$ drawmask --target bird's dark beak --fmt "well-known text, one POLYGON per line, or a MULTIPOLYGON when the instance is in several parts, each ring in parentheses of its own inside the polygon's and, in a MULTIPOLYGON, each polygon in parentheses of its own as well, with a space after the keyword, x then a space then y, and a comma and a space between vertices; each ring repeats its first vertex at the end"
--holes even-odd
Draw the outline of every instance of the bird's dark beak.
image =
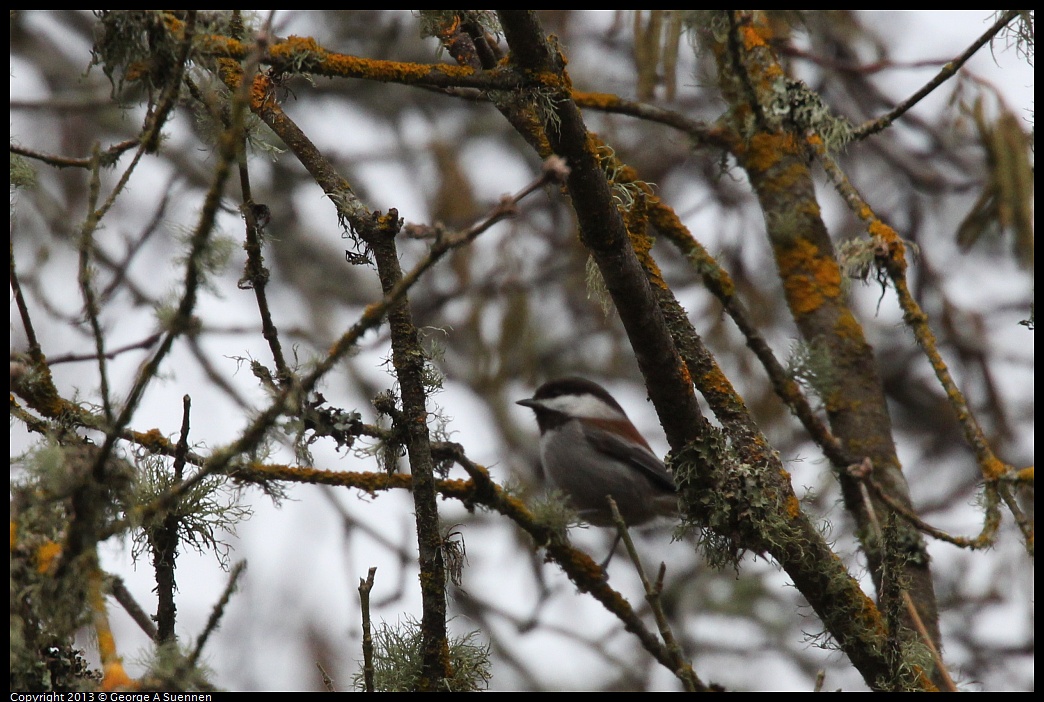
POLYGON ((538 409, 541 405, 540 402, 534 399, 529 398, 517 401, 516 404, 534 409, 538 409))

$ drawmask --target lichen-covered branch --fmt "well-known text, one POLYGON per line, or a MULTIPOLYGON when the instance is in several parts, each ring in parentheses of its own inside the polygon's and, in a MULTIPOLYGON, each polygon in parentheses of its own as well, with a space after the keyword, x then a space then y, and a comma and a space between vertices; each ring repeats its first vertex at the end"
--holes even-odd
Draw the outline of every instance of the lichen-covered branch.
POLYGON ((581 238, 598 265, 626 329, 653 402, 674 452, 672 463, 683 500, 701 525, 711 527, 720 548, 748 548, 772 554, 821 616, 826 626, 871 686, 889 688, 931 686, 883 654, 885 628, 876 609, 802 513, 784 470, 767 452, 760 452, 764 463, 743 465, 701 417, 692 392, 692 384, 644 271, 633 251, 626 227, 612 199, 606 177, 576 105, 572 101, 560 56, 546 39, 531 11, 500 11, 500 18, 516 64, 536 72, 561 71, 565 88, 548 99, 547 137, 553 149, 565 158, 570 167, 569 190, 580 225, 581 238))
MULTIPOLYGON (((783 72, 763 35, 764 28, 757 13, 730 11, 714 17, 703 36, 718 60, 720 84, 730 107, 730 122, 739 140, 734 154, 748 174, 764 214, 766 228, 791 314, 806 341, 825 350, 833 368, 832 381, 824 400, 834 434, 850 454, 870 457, 884 486, 898 499, 909 504, 908 490, 896 453, 884 394, 873 353, 841 291, 841 271, 816 200, 806 141, 819 139, 803 113, 779 109, 779 105, 794 105, 799 95, 780 96, 778 91, 792 89, 782 80, 783 72), (759 117, 750 121, 743 116, 753 114, 759 117)), ((911 553, 904 570, 926 626, 938 643, 938 628, 934 589, 924 546, 917 531, 907 525, 906 542, 911 553)), ((869 528, 869 517, 855 482, 843 472, 838 475, 847 507, 861 525, 859 532, 873 572, 878 573, 881 554, 869 528)), ((818 124, 830 124, 830 116, 823 114, 818 124)), ((881 504, 874 506, 883 513, 888 506, 881 504)))

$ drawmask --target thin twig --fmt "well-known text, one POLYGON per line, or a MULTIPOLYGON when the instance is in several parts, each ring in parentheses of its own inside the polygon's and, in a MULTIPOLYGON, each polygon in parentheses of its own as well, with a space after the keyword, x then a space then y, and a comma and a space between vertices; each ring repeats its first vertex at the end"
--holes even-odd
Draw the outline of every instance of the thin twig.
POLYGON ((695 692, 699 687, 692 665, 684 659, 681 647, 675 638, 661 604, 660 597, 666 566, 661 563, 656 583, 652 583, 647 577, 632 539, 615 501, 612 497, 607 497, 614 522, 617 528, 617 532, 625 547, 646 592, 646 599, 653 613, 661 636, 675 663, 674 674, 681 680, 687 691, 695 692))
POLYGON ((90 254, 94 247, 93 236, 100 220, 95 209, 100 189, 100 147, 96 142, 92 149, 92 157, 88 193, 88 213, 81 228, 79 251, 78 281, 83 298, 84 314, 89 323, 94 340, 99 373, 99 391, 101 396, 103 413, 107 422, 111 423, 113 419, 113 411, 110 395, 104 342, 105 338, 99 318, 100 311, 95 290, 90 254))
POLYGON ((121 578, 117 576, 112 576, 109 581, 110 592, 114 598, 124 609, 131 618, 151 640, 157 641, 157 627, 152 619, 136 601, 121 578))
MULTIPOLYGON (((9 148, 11 153, 36 160, 56 168, 67 168, 72 167, 86 169, 90 169, 94 157, 80 158, 70 157, 54 154, 50 154, 26 148, 12 144, 9 148)), ((123 153, 140 145, 140 139, 135 138, 114 144, 101 153, 101 161, 104 166, 111 166, 123 153)))
MULTIPOLYGON (((111 350, 104 352, 104 357, 109 360, 113 359, 117 356, 132 350, 147 349, 155 344, 160 339, 161 334, 157 332, 140 341, 131 343, 116 349, 111 350)), ((48 358, 48 366, 53 366, 64 363, 90 361, 96 360, 99 356, 95 353, 87 354, 80 354, 71 353, 48 358)))
POLYGON ((336 688, 332 679, 319 661, 316 661, 316 666, 321 675, 324 687, 327 692, 337 692, 336 688))
MULTIPOLYGON (((921 640, 931 653, 934 663, 943 683, 948 691, 956 692, 957 688, 949 674, 940 653, 922 620, 919 611, 905 587, 900 590, 905 609, 921 640)), ((867 484, 868 480, 862 479, 858 481, 863 504, 878 542, 883 545, 885 543, 882 525, 876 514, 873 501, 870 496, 867 484)), ((849 467, 849 474, 858 478, 867 478, 872 471, 872 464, 869 458, 865 458, 861 465, 849 467)), ((895 622, 891 626, 898 626, 895 622)))
MULTIPOLYGON (((277 378, 281 384, 288 382, 291 374, 285 359, 277 328, 273 320, 266 292, 270 272, 265 268, 262 254, 264 233, 270 214, 267 205, 254 202, 251 190, 246 149, 247 135, 245 130, 239 135, 238 154, 240 184, 242 195, 242 203, 240 210, 245 222, 245 242, 243 247, 247 254, 244 272, 239 284, 240 289, 249 288, 253 290, 262 325, 262 335, 268 343, 275 363, 277 378)), ((248 85, 246 77, 254 75, 258 71, 260 57, 266 53, 270 42, 272 16, 271 12, 264 26, 255 37, 256 52, 241 70, 240 85, 248 85)), ((218 117, 223 120, 228 120, 225 112, 219 112, 218 117)))
POLYGON ((227 584, 219 600, 215 605, 204 629, 200 634, 192 651, 188 657, 187 661, 191 668, 196 666, 203 649, 209 638, 216 630, 228 603, 237 586, 238 582, 246 567, 246 561, 239 561, 231 570, 227 584))
MULTIPOLYGON (((972 538, 953 536, 927 523, 907 507, 899 503, 890 495, 873 479, 871 474, 861 470, 853 476, 861 479, 861 483, 871 491, 875 497, 885 503, 888 507, 910 523, 917 529, 934 538, 963 548, 976 549, 988 548, 993 544, 999 524, 999 520, 986 519, 982 532, 977 536, 972 538)), ((987 500, 987 513, 996 511, 996 500, 987 500)), ((848 474, 853 475, 851 469, 848 474)), ((987 487, 988 493, 992 489, 987 487)))
MULTIPOLYGON (((29 345, 28 352, 31 359, 35 362, 43 361, 42 353, 22 290, 17 273, 13 247, 15 238, 12 233, 9 242, 9 273, 10 285, 29 345)), ((13 230, 15 218, 12 216, 10 226, 13 230)))
POLYGON ((818 148, 817 155, 828 176, 853 213, 862 220, 875 245, 875 263, 885 271, 892 282, 906 323, 910 328, 931 366, 954 410, 966 440, 975 453, 981 473, 988 480, 996 479, 1011 472, 1013 468, 1001 462, 995 455, 963 393, 957 385, 939 351, 936 338, 928 322, 928 316, 917 302, 907 284, 906 272, 908 265, 906 258, 906 245, 895 230, 879 219, 875 212, 858 191, 833 157, 825 148, 818 148))
POLYGON ((1008 10, 981 36, 959 56, 944 65, 940 72, 924 86, 909 98, 901 103, 886 115, 867 122, 855 129, 852 136, 853 140, 859 140, 883 130, 944 82, 954 75, 980 48, 990 41, 1005 26, 1019 15, 1019 10, 1008 10))
POLYGON ((695 144, 725 148, 730 148, 730 133, 719 126, 691 118, 681 113, 648 103, 626 99, 611 93, 596 93, 573 91, 572 98, 580 107, 608 113, 626 115, 649 122, 665 125, 681 131, 690 136, 695 144))
POLYGON ((370 567, 366 580, 360 578, 359 590, 363 632, 362 641, 364 688, 364 692, 374 692, 374 656, 371 627, 370 610, 370 595, 374 582, 376 567, 370 567))

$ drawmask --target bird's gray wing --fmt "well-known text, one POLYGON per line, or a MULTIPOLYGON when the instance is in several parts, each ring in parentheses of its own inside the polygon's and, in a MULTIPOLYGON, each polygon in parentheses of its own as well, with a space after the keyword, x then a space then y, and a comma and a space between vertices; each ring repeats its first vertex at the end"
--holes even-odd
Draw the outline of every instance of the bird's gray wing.
POLYGON ((667 492, 673 493, 677 491, 672 477, 664 464, 651 450, 631 442, 603 429, 585 427, 585 433, 595 449, 632 466, 648 479, 655 486, 667 492))

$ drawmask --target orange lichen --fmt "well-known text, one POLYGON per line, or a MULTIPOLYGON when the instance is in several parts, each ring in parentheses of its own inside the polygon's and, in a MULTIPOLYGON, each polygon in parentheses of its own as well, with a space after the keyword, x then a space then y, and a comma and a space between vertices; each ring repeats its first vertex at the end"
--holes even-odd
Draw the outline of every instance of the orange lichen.
POLYGON ((699 387, 705 392, 712 392, 722 394, 733 394, 735 390, 728 378, 721 371, 720 367, 715 365, 701 375, 699 387))
POLYGON ((782 68, 778 63, 774 62, 764 68, 762 75, 762 82, 766 92, 770 90, 772 85, 780 78, 784 77, 785 73, 782 68))
POLYGON ((436 31, 437 36, 444 41, 448 41, 454 38, 458 31, 458 29, 461 25, 461 21, 459 15, 453 15, 449 20, 447 24, 436 31))
MULTIPOLYGON (((250 464, 247 469, 271 479, 318 484, 336 485, 359 488, 373 494, 379 491, 401 488, 409 488, 412 484, 412 476, 400 474, 389 475, 384 473, 345 471, 328 471, 310 467, 255 463, 250 464)), ((249 474, 245 471, 240 477, 249 478, 249 474)))
POLYGON ((136 687, 136 684, 125 671, 121 661, 117 660, 109 663, 104 666, 104 671, 103 678, 99 686, 100 690, 106 691, 123 690, 136 687))
POLYGON ((894 229, 875 217, 872 218, 868 226, 868 231, 872 236, 880 239, 890 245, 894 245, 903 246, 900 238, 894 229))
POLYGON ((149 75, 151 66, 147 62, 141 61, 129 63, 124 72, 124 78, 127 82, 132 83, 136 82, 145 78, 149 75))
POLYGON ((295 35, 290 35, 286 40, 273 45, 270 49, 270 56, 274 59, 288 60, 298 54, 305 53, 314 54, 318 59, 326 55, 326 51, 313 37, 302 37, 295 35))
POLYGON ((195 40, 198 50, 202 53, 231 58, 240 60, 247 56, 250 50, 248 45, 236 39, 224 35, 204 34, 196 36, 195 40))
POLYGON ((382 230, 389 231, 396 228, 398 220, 397 215, 390 213, 385 213, 379 215, 376 219, 376 226, 382 230))
POLYGON ((93 614, 94 629, 97 637, 98 652, 102 662, 104 674, 99 687, 103 690, 109 691, 136 687, 136 683, 132 680, 123 667, 122 660, 118 655, 115 640, 110 627, 103 588, 103 577, 96 561, 88 576, 88 591, 89 601, 93 614))
POLYGON ((274 63, 293 66, 302 71, 329 76, 368 78, 383 81, 410 83, 434 74, 440 74, 450 77, 472 76, 476 73, 471 67, 445 64, 422 64, 362 58, 328 51, 311 37, 290 36, 284 41, 273 45, 269 51, 269 56, 274 63))
POLYGON ((53 541, 48 541, 36 549, 35 557, 37 573, 42 574, 50 572, 53 564, 62 551, 61 545, 53 541))
POLYGON ((152 452, 161 452, 173 448, 170 442, 158 429, 154 428, 144 432, 132 432, 132 439, 144 448, 152 452))
POLYGON ((848 308, 845 308, 842 314, 840 314, 835 322, 834 329, 839 339, 856 341, 862 343, 865 339, 862 328, 857 320, 848 308))
POLYGON ((685 385, 692 385, 693 381, 687 365, 687 364, 680 362, 680 358, 678 364, 678 369, 682 380, 685 385))
POLYGON ((274 98, 274 94, 272 80, 267 75, 261 74, 257 74, 251 84, 250 99, 250 106, 252 111, 259 113, 267 111, 271 111, 278 108, 278 104, 274 98))
POLYGON ((589 92, 573 91, 571 96, 574 101, 581 106, 595 108, 601 110, 609 110, 617 107, 622 104, 622 100, 618 95, 609 93, 593 93, 589 92))
POLYGON ((765 47, 766 43, 759 30, 752 26, 747 25, 741 28, 740 32, 745 50, 750 51, 756 48, 765 47))
POLYGON ((857 611, 855 617, 865 629, 882 633, 884 632, 884 623, 880 612, 872 600, 865 593, 857 590, 853 595, 858 604, 857 611))
POLYGON ((798 213, 806 215, 810 218, 820 219, 821 215, 821 209, 816 200, 807 199, 798 204, 795 209, 798 213))
POLYGON ((804 239, 798 239, 788 246, 781 248, 777 256, 780 271, 783 278, 788 301, 794 313, 798 315, 807 314, 821 307, 826 300, 838 298, 841 293, 841 274, 838 265, 831 257, 822 255, 812 243, 804 239))
POLYGON ((764 173, 779 163, 785 155, 796 153, 798 149, 798 143, 794 135, 789 133, 777 133, 761 132, 751 137, 744 159, 744 166, 753 174, 764 173))
POLYGON ((1007 474, 1007 466, 1001 461, 994 456, 990 455, 987 459, 982 462, 982 471, 985 478, 990 479, 998 479, 1007 474))
MULTIPOLYGON (((581 591, 586 592, 591 590, 590 583, 603 583, 605 575, 601 567, 588 555, 580 551, 566 547, 549 546, 548 550, 570 575, 574 582, 581 591)), ((624 600, 618 599, 614 604, 619 607, 629 606, 624 600)), ((615 591, 611 591, 611 595, 620 596, 615 591)))

